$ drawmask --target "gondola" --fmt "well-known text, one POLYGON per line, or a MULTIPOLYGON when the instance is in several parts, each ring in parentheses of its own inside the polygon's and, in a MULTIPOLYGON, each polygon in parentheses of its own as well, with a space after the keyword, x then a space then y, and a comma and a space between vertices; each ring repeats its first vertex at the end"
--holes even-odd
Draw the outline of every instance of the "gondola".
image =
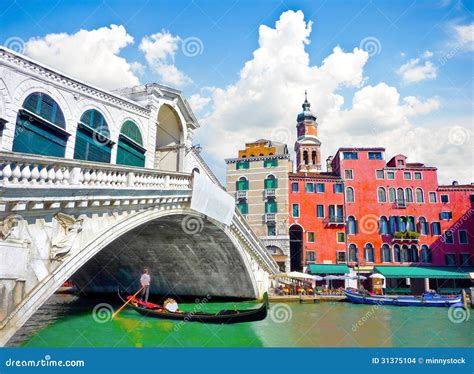
POLYGON ((360 304, 383 305, 408 306, 437 307, 448 307, 453 306, 462 307, 463 305, 461 295, 451 296, 441 296, 436 294, 426 293, 419 297, 415 296, 405 296, 373 295, 366 292, 361 292, 355 289, 348 288, 344 292, 349 302, 360 304))
POLYGON ((172 320, 207 323, 214 324, 229 324, 260 321, 266 318, 269 306, 267 293, 265 291, 263 298, 263 303, 259 308, 243 310, 222 310, 216 313, 211 313, 187 311, 181 311, 171 312, 165 309, 160 305, 148 302, 146 303, 136 298, 129 296, 125 299, 118 290, 118 294, 120 298, 124 303, 132 299, 128 304, 130 307, 140 314, 149 317, 172 320))

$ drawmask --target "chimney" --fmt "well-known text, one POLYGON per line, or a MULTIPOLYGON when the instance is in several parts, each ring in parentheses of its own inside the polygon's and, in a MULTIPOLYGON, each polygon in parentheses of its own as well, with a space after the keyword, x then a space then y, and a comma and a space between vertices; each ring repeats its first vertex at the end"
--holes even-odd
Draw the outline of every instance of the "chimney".
POLYGON ((459 185, 458 181, 453 181, 452 184, 454 186, 458 186, 459 185))
POLYGON ((329 156, 326 161, 327 168, 327 172, 332 173, 332 163, 333 157, 331 156, 329 156))

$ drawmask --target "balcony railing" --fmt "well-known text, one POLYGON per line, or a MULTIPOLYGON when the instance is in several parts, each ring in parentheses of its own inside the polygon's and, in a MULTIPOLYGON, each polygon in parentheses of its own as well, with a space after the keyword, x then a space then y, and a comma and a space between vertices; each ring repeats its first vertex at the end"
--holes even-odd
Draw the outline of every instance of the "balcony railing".
POLYGON ((345 216, 331 215, 327 217, 324 219, 325 226, 334 226, 345 225, 345 216))
POLYGON ((247 197, 247 191, 245 190, 240 190, 236 192, 236 198, 237 200, 242 199, 246 199, 247 197))
POLYGON ((0 186, 7 187, 19 187, 51 189, 57 188, 114 189, 149 189, 192 190, 192 176, 188 174, 135 167, 77 160, 7 152, 0 152, 0 186))
POLYGON ((264 220, 265 218, 265 223, 274 222, 276 222, 276 213, 265 213, 264 220))
POLYGON ((419 242, 419 239, 420 235, 418 232, 414 231, 398 231, 393 234, 392 241, 392 243, 415 243, 419 242))
POLYGON ((398 208, 406 208, 407 206, 407 201, 404 199, 396 199, 395 202, 395 207, 398 208))
POLYGON ((276 190, 274 189, 265 189, 265 198, 272 198, 276 197, 276 190))

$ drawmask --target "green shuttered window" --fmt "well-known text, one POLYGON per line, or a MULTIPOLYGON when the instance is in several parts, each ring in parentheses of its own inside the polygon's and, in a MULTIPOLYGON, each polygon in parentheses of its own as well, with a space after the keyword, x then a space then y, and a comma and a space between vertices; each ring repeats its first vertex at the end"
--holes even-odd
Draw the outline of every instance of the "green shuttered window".
POLYGON ((48 95, 41 93, 33 93, 27 97, 17 116, 13 145, 13 151, 27 153, 49 156, 60 157, 64 157, 66 145, 69 135, 65 130, 66 125, 63 113, 56 102, 48 95))
POLYGON ((99 162, 110 163, 111 149, 113 144, 110 139, 110 133, 105 119, 101 113, 94 109, 86 111, 81 117, 76 134, 76 141, 74 155, 75 159, 85 160, 99 162))
POLYGON ((119 137, 116 163, 118 164, 142 167, 145 165, 145 150, 143 147, 143 140, 138 126, 133 121, 127 121, 122 125, 121 132, 119 137))

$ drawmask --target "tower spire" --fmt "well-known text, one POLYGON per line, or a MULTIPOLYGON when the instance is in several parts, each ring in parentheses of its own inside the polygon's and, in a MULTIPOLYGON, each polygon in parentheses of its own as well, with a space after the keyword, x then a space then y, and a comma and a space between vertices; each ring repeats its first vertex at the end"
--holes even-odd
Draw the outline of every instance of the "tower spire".
POLYGON ((305 100, 302 106, 304 112, 305 111, 310 111, 310 106, 312 105, 308 102, 307 95, 307 90, 305 90, 305 100))

